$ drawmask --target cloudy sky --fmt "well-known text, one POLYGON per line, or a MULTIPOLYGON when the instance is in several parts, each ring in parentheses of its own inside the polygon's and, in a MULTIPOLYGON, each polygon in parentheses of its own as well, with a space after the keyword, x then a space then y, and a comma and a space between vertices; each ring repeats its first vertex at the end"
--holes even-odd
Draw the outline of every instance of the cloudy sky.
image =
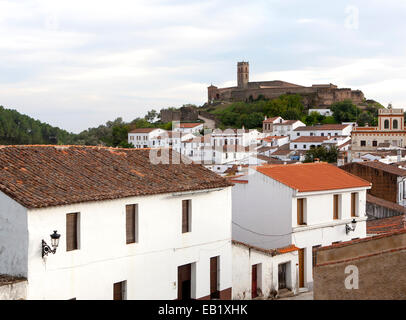
POLYGON ((385 104, 392 103, 394 107, 406 107, 406 0, 329 1, 315 0, 202 1, 184 0, 68 0, 0 0, 0 104, 75 133, 121 116, 128 121, 145 114, 147 110, 192 103, 200 105, 207 99, 207 86, 211 83, 220 86, 236 84, 236 62, 244 59, 250 61, 250 80, 283 80, 304 85, 316 83, 330 83, 362 90, 366 96, 385 104))

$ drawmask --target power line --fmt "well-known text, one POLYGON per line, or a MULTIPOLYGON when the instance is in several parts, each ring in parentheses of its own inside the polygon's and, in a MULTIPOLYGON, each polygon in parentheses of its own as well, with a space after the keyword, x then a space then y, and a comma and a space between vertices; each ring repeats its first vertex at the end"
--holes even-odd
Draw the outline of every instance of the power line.
POLYGON ((283 236, 292 234, 294 232, 290 232, 285 234, 263 234, 249 229, 244 227, 233 221, 232 222, 232 223, 244 230, 258 235, 270 237, 277 236, 283 236))

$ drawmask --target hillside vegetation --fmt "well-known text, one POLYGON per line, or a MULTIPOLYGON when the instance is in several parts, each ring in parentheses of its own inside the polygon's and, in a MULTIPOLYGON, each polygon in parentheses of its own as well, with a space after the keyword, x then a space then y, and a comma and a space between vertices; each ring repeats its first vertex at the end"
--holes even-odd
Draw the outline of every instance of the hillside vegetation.
POLYGON ((370 125, 376 125, 377 121, 378 109, 384 107, 373 100, 366 100, 361 108, 355 105, 349 100, 333 104, 330 109, 333 111, 333 116, 323 116, 316 112, 312 112, 308 115, 308 111, 303 104, 301 95, 288 95, 282 95, 278 98, 270 100, 266 99, 260 99, 250 102, 237 102, 226 105, 212 106, 205 107, 207 111, 217 116, 221 123, 221 127, 230 127, 241 128, 243 125, 246 128, 261 128, 263 120, 265 116, 270 117, 280 116, 286 120, 300 120, 308 125, 348 122, 357 122, 360 126, 364 126, 367 122, 370 125))

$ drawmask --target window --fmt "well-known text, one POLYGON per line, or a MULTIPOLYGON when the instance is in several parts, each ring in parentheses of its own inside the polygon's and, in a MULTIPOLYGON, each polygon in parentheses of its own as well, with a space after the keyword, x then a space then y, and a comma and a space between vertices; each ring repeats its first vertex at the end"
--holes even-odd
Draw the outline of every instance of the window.
POLYGON ((78 225, 79 213, 70 213, 66 215, 66 251, 70 251, 77 250, 78 248, 78 225))
POLYGON ((393 120, 393 129, 398 129, 398 120, 393 120))
POLYGON ((385 120, 384 123, 384 127, 385 129, 389 129, 389 120, 385 120))
POLYGON ((300 136, 300 133, 298 131, 297 136, 300 136))
POLYGON ((361 146, 366 146, 366 141, 365 140, 361 140, 360 145, 361 146))
POLYGON ((307 145, 303 145, 303 148, 306 149, 307 145))
POLYGON ((126 205, 126 244, 134 243, 138 242, 138 205, 136 204, 132 204, 130 205, 126 205))
POLYGON ((338 133, 335 133, 335 136, 338 136, 338 133))
POLYGON ((191 200, 182 200, 182 233, 192 232, 191 231, 191 200))
POLYGON ((310 136, 313 136, 314 135, 312 131, 310 134, 310 136))
POLYGON ((333 198, 333 219, 335 220, 339 219, 339 195, 334 195, 333 198))
POLYGON ((295 143, 294 148, 297 149, 297 145, 295 143))
POLYGON ((356 217, 357 215, 357 193, 351 193, 351 217, 356 217))
POLYGON ((124 281, 120 282, 114 283, 113 288, 113 300, 125 300, 126 298, 126 281, 124 281))
POLYGON ((304 199, 302 198, 298 199, 297 200, 297 225, 301 225, 305 224, 304 221, 304 199))
POLYGON ((321 136, 324 136, 324 133, 321 133, 321 136))
POLYGON ((375 140, 372 142, 372 146, 376 147, 377 145, 377 141, 375 140))

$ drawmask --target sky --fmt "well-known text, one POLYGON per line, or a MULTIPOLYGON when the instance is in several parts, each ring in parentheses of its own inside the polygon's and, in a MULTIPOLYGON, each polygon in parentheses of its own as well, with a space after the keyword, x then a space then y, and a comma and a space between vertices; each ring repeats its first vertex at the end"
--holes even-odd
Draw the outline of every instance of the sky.
POLYGON ((406 106, 406 0, 335 1, 303 0, 202 1, 186 0, 68 0, 0 0, 0 104, 40 120, 76 133, 120 117, 127 121, 144 116, 148 110, 182 106, 189 103, 201 105, 207 100, 207 87, 212 83, 219 87, 236 85, 236 65, 238 61, 250 61, 250 81, 271 80, 282 80, 303 85, 319 83, 333 83, 339 86, 362 90, 367 98, 402 108, 406 106))

